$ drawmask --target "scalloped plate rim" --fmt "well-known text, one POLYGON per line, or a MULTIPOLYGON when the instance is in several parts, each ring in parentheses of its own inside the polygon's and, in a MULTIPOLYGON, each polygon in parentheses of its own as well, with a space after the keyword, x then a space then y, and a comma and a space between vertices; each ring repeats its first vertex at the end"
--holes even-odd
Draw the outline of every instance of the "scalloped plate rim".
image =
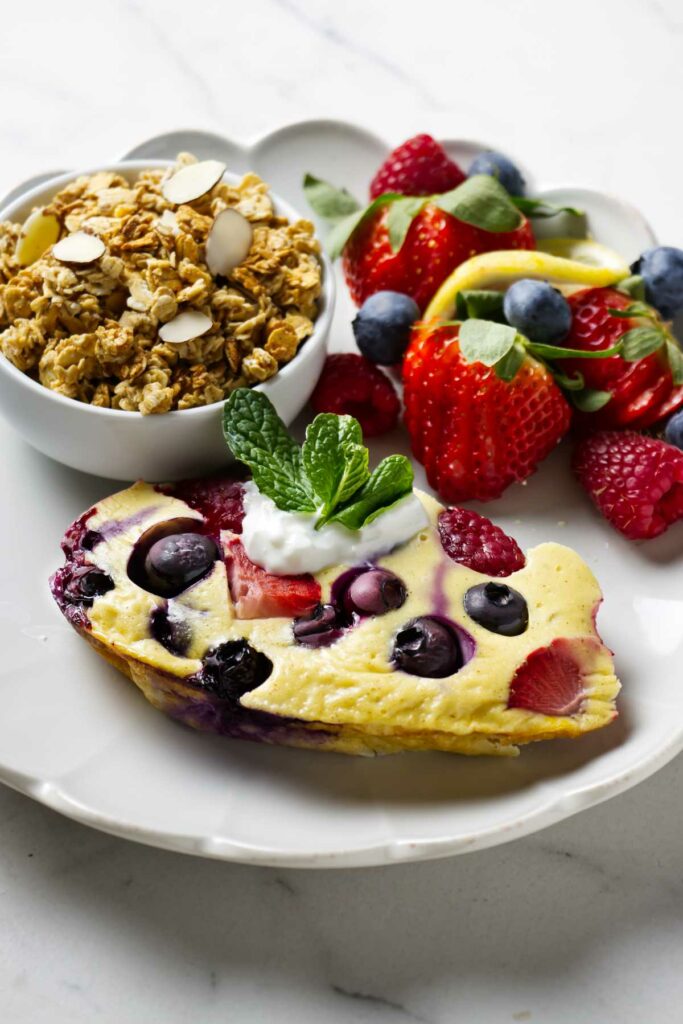
MULTIPOLYGON (((566 789, 560 794, 551 793, 536 806, 509 820, 454 837, 443 836, 424 838, 391 838, 352 847, 341 847, 335 850, 300 850, 230 841, 216 836, 202 836, 139 826, 100 812, 93 806, 70 796, 67 788, 57 782, 0 765, 0 781, 74 820, 102 831, 157 847, 213 858, 262 865, 292 867, 342 867, 378 865, 443 857, 489 847, 532 833, 606 800, 642 781, 662 767, 683 749, 683 727, 670 729, 665 740, 654 750, 648 747, 640 757, 626 769, 614 770, 604 778, 566 789)), ((278 134, 291 133, 299 129, 313 130, 316 126, 348 128, 364 134, 389 149, 389 145, 370 129, 341 120, 321 118, 290 123, 241 143, 215 133, 197 133, 219 138, 248 153, 278 134)), ((585 189, 618 204, 655 241, 654 233, 642 213, 634 205, 607 192, 585 189)), ((546 193, 581 188, 559 184, 542 190, 546 193)), ((174 132, 153 136, 139 147, 178 134, 174 132)), ((486 148, 473 140, 446 140, 470 147, 486 148)), ((137 146, 118 159, 135 159, 137 146)), ((20 184, 11 193, 18 194, 25 188, 20 184)))

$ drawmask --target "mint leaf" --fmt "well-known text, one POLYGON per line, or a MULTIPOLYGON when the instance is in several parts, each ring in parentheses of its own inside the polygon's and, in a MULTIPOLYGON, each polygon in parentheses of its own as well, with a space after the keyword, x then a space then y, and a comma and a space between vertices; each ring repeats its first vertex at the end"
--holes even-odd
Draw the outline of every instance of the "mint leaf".
POLYGON ((526 355, 525 351, 522 345, 517 342, 515 342, 506 355, 501 358, 494 366, 494 370, 498 378, 506 382, 512 381, 524 362, 526 355))
POLYGON ((644 279, 639 275, 632 275, 619 282, 616 286, 617 290, 637 300, 644 301, 646 297, 644 279))
POLYGON ((683 353, 678 343, 673 338, 668 338, 666 342, 667 355, 674 385, 679 386, 683 385, 683 353))
POLYGON ((611 400, 612 396, 610 392, 585 388, 581 391, 573 392, 571 396, 573 404, 580 410, 584 412, 595 412, 602 408, 611 400))
POLYGON ((410 462, 405 456, 393 455, 386 458, 379 464, 361 489, 346 506, 335 513, 328 521, 338 523, 352 530, 359 530, 382 514, 413 490, 413 470, 410 462))
POLYGON ((395 200, 390 206, 387 217, 387 226, 390 244, 393 251, 397 252, 402 246, 413 219, 428 201, 427 197, 404 197, 395 200))
POLYGON ((468 318, 482 319, 499 323, 506 323, 503 310, 504 296, 503 292, 491 290, 479 290, 471 289, 458 292, 455 299, 456 307, 456 313, 459 319, 464 320, 468 318))
POLYGON ((549 202, 543 199, 535 199, 517 196, 513 196, 512 201, 519 211, 528 216, 538 218, 547 218, 555 216, 561 213, 565 213, 578 218, 584 218, 585 212, 579 209, 568 206, 560 206, 549 202))
POLYGON ((368 452, 363 444, 362 431, 359 423, 353 417, 324 413, 318 415, 308 427, 302 450, 302 463, 314 494, 319 500, 320 517, 315 529, 321 528, 335 507, 347 501, 356 491, 360 489, 369 477, 368 452))
POLYGON ((463 358, 469 363, 479 362, 487 366, 492 366, 499 362, 510 350, 514 344, 517 334, 515 328, 485 320, 475 319, 468 319, 461 326, 458 339, 463 358))
POLYGON ((652 354, 664 345, 666 337, 663 331, 654 327, 639 327, 628 331, 620 338, 622 349, 621 355, 627 362, 635 362, 652 354))
POLYGON ((314 211, 325 220, 335 220, 340 219, 360 209, 360 203, 345 189, 336 187, 307 173, 304 178, 303 185, 303 190, 306 200, 314 211))
POLYGON ((489 175, 481 174, 470 177, 456 188, 440 196, 433 197, 431 203, 460 220, 485 230, 496 233, 513 231, 519 227, 522 222, 522 216, 507 192, 497 179, 489 175))
POLYGON ((316 510, 302 466, 301 450, 289 433, 269 400, 263 393, 246 388, 239 388, 232 393, 224 404, 223 431, 227 443, 236 458, 247 465, 259 490, 271 498, 280 510, 294 512, 312 512, 316 510))

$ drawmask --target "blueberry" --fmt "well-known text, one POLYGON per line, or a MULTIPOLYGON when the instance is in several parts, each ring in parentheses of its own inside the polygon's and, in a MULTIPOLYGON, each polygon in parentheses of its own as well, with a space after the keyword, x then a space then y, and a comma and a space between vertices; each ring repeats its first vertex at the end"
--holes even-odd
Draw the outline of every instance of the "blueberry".
POLYGON ((300 644, 312 647, 327 646, 340 637, 342 632, 338 618, 337 609, 331 604, 318 604, 311 614, 296 618, 293 625, 293 633, 296 641, 300 644))
POLYGON ((508 637, 516 636, 525 632, 528 626, 528 609, 526 600, 519 592, 504 584, 493 582, 473 586, 466 593, 464 599, 465 610, 472 619, 487 630, 508 637))
POLYGON ((160 596, 169 597, 175 596, 206 574, 218 557, 217 546, 211 538, 197 533, 184 532, 164 537, 154 543, 147 552, 144 562, 144 574, 148 590, 160 596))
POLYGON ((412 620, 400 629, 396 635, 393 648, 393 660, 397 668, 412 675, 434 678, 442 678, 453 674, 462 667, 464 660, 459 638, 454 630, 436 617, 424 616, 412 620))
POLYGON ((485 174, 495 177, 512 196, 523 196, 525 192, 525 180, 516 165, 505 155, 494 151, 485 151, 477 156, 470 166, 468 174, 472 176, 476 174, 485 174))
POLYGON ((191 642, 191 631, 187 621, 176 616, 171 617, 167 608, 161 606, 154 609, 150 619, 150 630, 154 638, 171 653, 180 656, 185 656, 191 642))
POLYGON ((512 284, 505 294, 504 303, 504 312, 508 323, 533 342, 548 344, 559 344, 565 339, 570 329, 572 316, 569 305, 561 293, 547 283, 530 279, 523 279, 512 284))
POLYGON ((393 573, 385 569, 373 568, 356 576, 348 587, 344 595, 344 607, 348 612, 366 615, 382 615, 389 611, 400 608, 405 602, 407 595, 407 590, 402 580, 393 573))
POLYGON ((353 330, 357 345, 362 355, 377 364, 390 365, 400 362, 409 343, 411 328, 420 315, 420 309, 412 298, 402 293, 390 291, 379 291, 365 300, 352 323, 353 330))
POLYGON ((666 425, 664 433, 664 440, 675 447, 683 450, 683 408, 672 416, 666 425))
POLYGON ((665 319, 672 319, 683 307, 683 250, 669 246, 660 246, 645 251, 631 267, 633 273, 642 276, 645 287, 646 300, 658 310, 665 319))
POLYGON ((225 642, 208 652, 204 659, 200 680, 204 689, 218 697, 238 703, 241 696, 262 684, 272 672, 272 663, 263 653, 256 650, 244 638, 225 642))
POLYGON ((70 574, 70 578, 64 587, 64 596, 70 602, 88 607, 92 606, 96 597, 101 596, 115 588, 115 584, 111 577, 101 569, 87 565, 83 565, 73 569, 70 574))

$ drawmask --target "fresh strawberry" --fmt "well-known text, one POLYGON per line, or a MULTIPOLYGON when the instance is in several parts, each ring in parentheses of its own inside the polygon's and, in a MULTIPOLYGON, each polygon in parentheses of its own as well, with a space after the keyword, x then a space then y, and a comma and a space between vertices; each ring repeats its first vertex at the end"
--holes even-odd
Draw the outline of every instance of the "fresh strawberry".
POLYGON ((373 199, 382 194, 390 192, 413 196, 421 196, 445 192, 456 187, 464 181, 466 176, 459 166, 449 158, 443 147, 428 134, 420 134, 403 143, 390 154, 380 168, 373 179, 370 188, 370 198, 373 199))
POLYGON ((353 416, 360 422, 364 435, 370 437, 384 433, 396 426, 400 411, 400 403, 393 385, 386 375, 366 358, 356 354, 345 353, 332 355, 327 358, 321 375, 311 398, 311 405, 316 413, 328 412, 353 416))
POLYGON ((657 423, 683 404, 683 386, 675 386, 667 355, 666 334, 653 309, 651 319, 614 315, 609 309, 627 310, 633 303, 633 299, 612 288, 592 288, 576 292, 568 298, 572 314, 571 330, 562 343, 565 347, 593 353, 615 346, 627 333, 637 328, 649 327, 661 332, 662 345, 658 350, 635 361, 627 361, 620 355, 597 359, 562 359, 558 364, 563 373, 571 376, 581 372, 587 388, 612 394, 611 399, 599 411, 581 414, 580 424, 583 428, 626 427, 641 429, 657 423))
POLYGON ((549 716, 569 716, 578 712, 585 697, 586 679, 590 674, 596 654, 602 649, 598 639, 588 638, 558 638, 548 646, 533 651, 518 669, 511 682, 507 707, 522 709, 549 716))
POLYGON ((244 515, 242 483, 239 478, 241 474, 236 474, 180 481, 174 484, 160 486, 158 489, 185 502, 203 515, 210 530, 217 535, 222 530, 228 530, 235 533, 241 533, 244 515))
POLYGON ((603 431, 589 436, 580 442, 574 454, 573 467, 579 480, 599 510, 616 529, 632 540, 652 538, 662 533, 673 523, 683 518, 683 452, 660 440, 628 431, 603 431))
POLYGON ((342 263, 345 278, 353 300, 360 306, 370 294, 384 290, 400 292, 410 295, 423 310, 440 285, 458 265, 475 255, 488 251, 536 248, 529 220, 524 219, 518 228, 509 232, 490 232, 460 220, 432 204, 427 204, 413 219, 399 251, 392 250, 387 223, 390 207, 384 206, 368 216, 353 233, 344 248, 342 263))
POLYGON ((475 499, 484 501, 499 497, 510 483, 524 480, 534 472, 539 462, 548 455, 567 431, 571 417, 571 409, 548 369, 528 354, 510 381, 500 379, 495 369, 480 362, 468 362, 461 353, 458 326, 431 327, 427 324, 416 330, 403 362, 405 419, 415 457, 425 466, 429 482, 447 502, 475 499))
POLYGON ((488 519, 474 511, 457 507, 452 507, 441 512, 438 519, 438 528, 443 549, 453 560, 487 576, 504 577, 525 567, 525 558, 516 541, 488 519))
POLYGON ((314 577, 307 574, 303 575, 281 576, 270 574, 249 559, 239 538, 231 537, 224 546, 229 586, 237 618, 244 619, 278 617, 297 617, 311 612, 321 600, 321 589, 314 577))

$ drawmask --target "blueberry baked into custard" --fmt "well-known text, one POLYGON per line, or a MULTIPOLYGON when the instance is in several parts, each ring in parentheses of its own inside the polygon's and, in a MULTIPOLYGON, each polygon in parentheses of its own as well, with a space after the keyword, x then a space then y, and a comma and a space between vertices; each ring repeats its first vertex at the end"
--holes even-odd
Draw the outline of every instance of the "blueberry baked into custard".
POLYGON ((53 596, 68 621, 95 650, 132 680, 152 705, 195 729, 252 740, 355 754, 432 749, 468 754, 515 754, 520 744, 557 737, 575 737, 612 722, 619 688, 610 653, 598 637, 594 621, 602 594, 590 570, 572 549, 553 543, 540 544, 524 555, 515 542, 481 515, 462 509, 448 509, 413 488, 412 468, 404 456, 388 456, 371 472, 359 425, 352 417, 321 414, 309 425, 304 445, 296 445, 264 395, 241 388, 225 403, 224 432, 233 453, 252 473, 162 486, 140 482, 98 503, 69 527, 62 544, 67 561, 50 579, 53 596))

